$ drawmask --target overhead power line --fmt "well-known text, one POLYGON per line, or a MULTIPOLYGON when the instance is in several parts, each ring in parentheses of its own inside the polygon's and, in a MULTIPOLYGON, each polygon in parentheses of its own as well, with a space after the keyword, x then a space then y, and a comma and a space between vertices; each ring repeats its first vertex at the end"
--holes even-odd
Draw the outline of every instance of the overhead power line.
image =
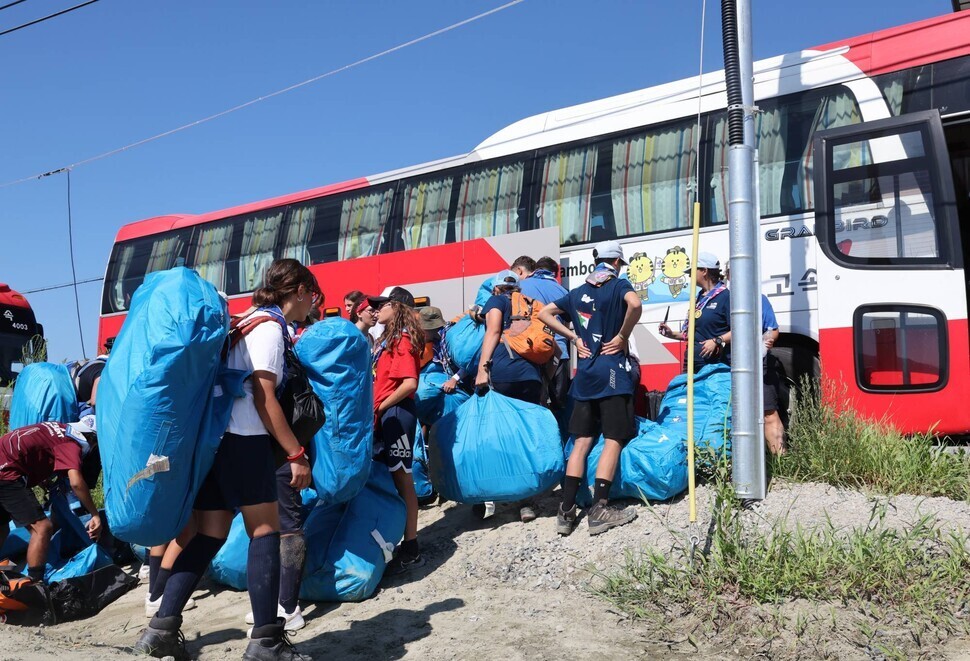
POLYGON ((19 4, 20 4, 27 1, 25 0, 16 0, 13 2, 11 2, 7 4, 0 6, 0 11, 1 11, 19 4))
MULTIPOLYGON (((87 1, 74 6, 49 15, 0 32, 0 37, 57 17, 87 6, 99 1, 100 0, 87 0, 87 1)), ((0 8, 3 9, 17 4, 25 0, 18 0, 18 2, 11 3, 0 8)))
MULTIPOLYGON (((219 118, 269 99, 303 87, 323 79, 356 67, 454 30, 522 3, 526 0, 513 0, 492 9, 416 38, 303 81, 264 95, 216 113, 166 131, 80 161, 45 172, 0 184, 0 189, 37 179, 104 159, 137 147, 219 118)), ((90 0, 87 4, 98 0, 90 0)))
POLYGON ((58 285, 50 286, 27 290, 23 290, 19 293, 26 294, 30 294, 74 287, 77 285, 103 281, 104 277, 97 277, 88 279, 58 285))

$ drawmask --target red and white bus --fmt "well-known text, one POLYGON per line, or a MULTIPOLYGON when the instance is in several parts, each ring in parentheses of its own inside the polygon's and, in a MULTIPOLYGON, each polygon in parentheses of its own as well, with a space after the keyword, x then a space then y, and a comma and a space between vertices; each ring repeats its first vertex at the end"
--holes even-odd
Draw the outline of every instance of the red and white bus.
MULTIPOLYGON (((11 384, 23 367, 24 354, 33 357, 40 352, 40 358, 46 358, 46 351, 43 345, 43 327, 36 320, 33 310, 25 297, 5 284, 0 282, 0 386, 11 384)), ((5 405, 0 407, 6 409, 5 405)))
MULTIPOLYGON (((634 336, 646 388, 663 388, 680 369, 683 345, 660 337, 656 327, 670 309, 670 321, 686 317, 691 205, 698 190, 703 212, 700 248, 727 258, 727 138, 723 71, 542 114, 519 121, 489 137, 468 154, 202 215, 166 215, 126 225, 119 231, 106 273, 99 342, 118 333, 132 294, 147 273, 185 263, 230 295, 231 310, 245 307, 266 266, 276 257, 296 257, 312 267, 323 286, 329 304, 338 306, 347 290, 378 292, 402 284, 452 315, 465 310, 484 275, 494 273, 520 254, 559 256, 564 286, 575 287, 592 267, 592 243, 609 237, 622 241, 630 261, 629 276, 646 307, 634 336)), ((844 385, 845 395, 863 414, 888 417, 904 431, 970 432, 970 354, 964 262, 970 238, 959 222, 970 218, 970 13, 964 11, 755 63, 763 289, 774 307, 782 332, 777 351, 792 376, 813 372, 844 385)))

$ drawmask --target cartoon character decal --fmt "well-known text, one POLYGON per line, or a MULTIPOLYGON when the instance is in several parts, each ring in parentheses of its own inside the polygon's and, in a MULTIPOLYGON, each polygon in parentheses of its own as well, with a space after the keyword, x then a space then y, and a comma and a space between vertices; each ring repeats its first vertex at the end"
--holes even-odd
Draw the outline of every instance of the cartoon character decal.
POLYGON ((689 259, 687 254, 683 248, 679 246, 668 249, 666 254, 662 260, 661 267, 662 275, 659 280, 668 286, 672 298, 677 298, 682 291, 686 288, 689 282, 689 277, 685 273, 689 265, 689 259))
POLYGON ((649 297, 648 287, 655 281, 655 267, 653 259, 648 256, 645 252, 636 252, 630 259, 627 269, 627 276, 634 290, 642 301, 648 301, 649 297))

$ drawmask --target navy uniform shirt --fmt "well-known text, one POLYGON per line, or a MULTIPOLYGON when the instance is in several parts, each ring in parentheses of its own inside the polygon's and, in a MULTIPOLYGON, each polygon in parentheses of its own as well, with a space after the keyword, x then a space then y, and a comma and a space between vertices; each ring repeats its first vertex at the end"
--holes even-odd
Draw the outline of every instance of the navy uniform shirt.
MULTIPOLYGON (((502 383, 510 383, 528 381, 541 381, 540 370, 539 366, 521 357, 505 343, 500 341, 492 355, 491 378, 493 382, 502 383)), ((511 295, 505 295, 491 296, 482 310, 482 315, 487 317, 489 311, 497 309, 502 312, 502 331, 506 330, 511 326, 512 308, 511 295)))
POLYGON ((730 344, 725 344, 721 350, 710 356, 702 357, 700 353, 704 341, 722 336, 731 330, 730 319, 731 310, 730 305, 730 293, 729 289, 725 289, 704 305, 699 317, 695 320, 695 370, 699 370, 704 365, 716 363, 730 364, 730 344))
POLYGON ((564 311, 564 316, 573 322, 574 329, 592 353, 590 358, 579 358, 576 373, 569 393, 577 400, 584 401, 595 400, 617 395, 630 395, 634 392, 636 371, 632 359, 626 354, 604 355, 600 353, 603 344, 613 339, 620 331, 627 308, 624 298, 627 292, 634 292, 629 280, 613 277, 599 287, 586 282, 555 302, 556 307, 564 311))

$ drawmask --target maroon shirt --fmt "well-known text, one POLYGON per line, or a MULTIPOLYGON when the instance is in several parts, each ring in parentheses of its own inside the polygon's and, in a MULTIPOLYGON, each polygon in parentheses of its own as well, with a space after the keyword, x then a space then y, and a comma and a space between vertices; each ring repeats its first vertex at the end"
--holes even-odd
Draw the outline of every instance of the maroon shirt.
POLYGON ((53 422, 45 422, 19 428, 0 437, 0 481, 15 481, 26 478, 28 487, 37 486, 49 479, 55 471, 81 470, 81 445, 66 433, 66 425, 53 422))

